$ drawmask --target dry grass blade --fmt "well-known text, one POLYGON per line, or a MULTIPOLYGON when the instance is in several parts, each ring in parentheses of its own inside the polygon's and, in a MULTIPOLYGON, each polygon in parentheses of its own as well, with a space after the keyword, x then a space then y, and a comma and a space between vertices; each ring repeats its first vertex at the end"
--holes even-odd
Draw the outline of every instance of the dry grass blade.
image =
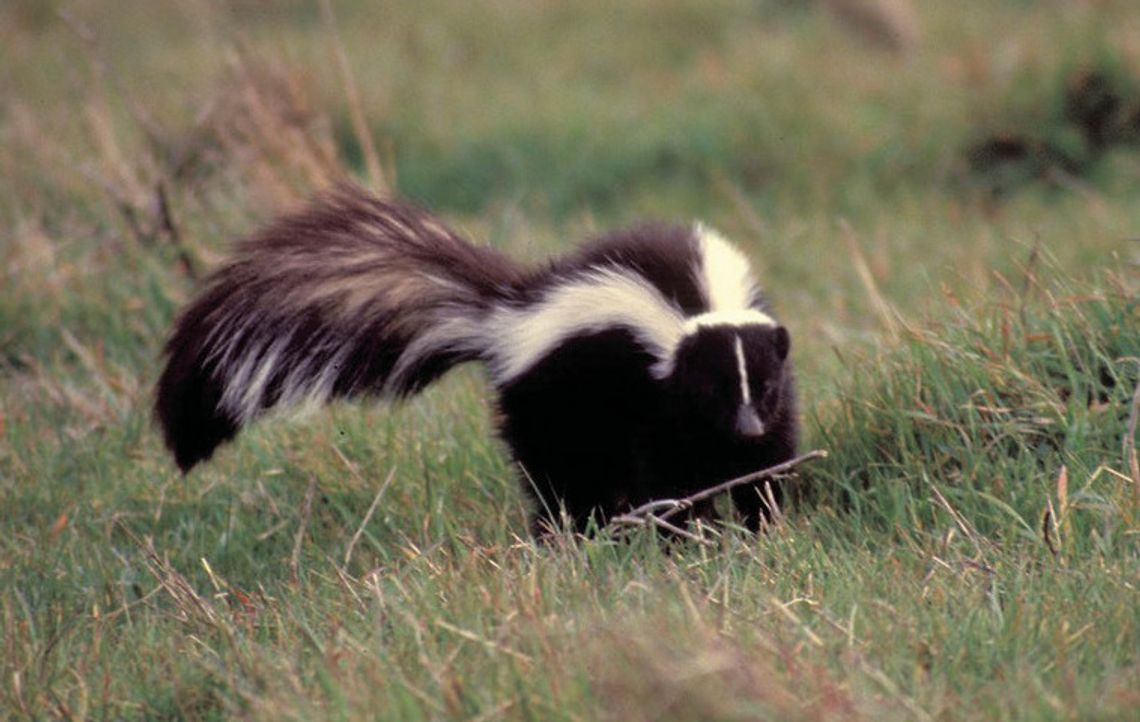
POLYGON ((984 538, 976 531, 971 523, 959 512, 954 508, 933 482, 927 481, 938 503, 949 513, 955 524, 974 547, 975 551, 980 559, 984 556, 983 546, 982 542, 984 538))
POLYGON ((899 324, 900 315, 885 298, 879 288, 869 264, 859 244, 854 229, 845 221, 840 224, 848 245, 853 266, 866 290, 875 311, 881 321, 891 343, 897 343, 900 337, 899 324))
POLYGON ((506 647, 500 643, 486 638, 438 618, 434 623, 437 627, 445 630, 462 638, 479 644, 491 651, 505 654, 528 665, 534 660, 528 655, 506 647))
POLYGON ((214 93, 202 103, 202 109, 192 127, 177 144, 173 159, 167 162, 172 183, 190 186, 200 182, 197 178, 202 170, 214 167, 230 167, 240 172, 243 182, 269 207, 278 209, 300 201, 316 188, 327 187, 343 177, 346 171, 339 157, 330 119, 314 100, 313 81, 303 70, 282 60, 268 57, 248 47, 238 45, 224 48, 224 69, 214 93))
MULTIPOLYGON (((183 621, 196 620, 214 628, 226 629, 225 623, 213 606, 197 592, 189 582, 166 560, 159 555, 151 538, 147 537, 140 545, 144 554, 146 565, 151 574, 172 599, 183 621)), ((130 534, 137 544, 139 540, 130 534)))
POLYGON ((311 513, 313 499, 316 491, 316 477, 312 477, 308 486, 302 506, 300 518, 294 540, 293 550, 290 559, 290 568, 292 580, 295 584, 299 582, 299 567, 301 550, 305 533, 311 513))
POLYGON ((397 469, 393 467, 388 474, 374 498, 361 523, 351 539, 346 549, 343 562, 343 565, 346 569, 350 561, 354 549, 387 489, 394 478, 397 469))
POLYGON ((372 136, 365 120, 358 88, 342 41, 338 30, 331 0, 319 0, 323 20, 332 40, 344 89, 353 130, 360 145, 367 169, 370 182, 375 190, 382 193, 388 192, 390 187, 382 169, 372 136))
POLYGON ((1140 462, 1138 458, 1136 447, 1136 439, 1138 420, 1140 420, 1140 380, 1138 380, 1131 402, 1130 414, 1122 444, 1123 461, 1133 483, 1133 496, 1135 505, 1140 509, 1140 462))

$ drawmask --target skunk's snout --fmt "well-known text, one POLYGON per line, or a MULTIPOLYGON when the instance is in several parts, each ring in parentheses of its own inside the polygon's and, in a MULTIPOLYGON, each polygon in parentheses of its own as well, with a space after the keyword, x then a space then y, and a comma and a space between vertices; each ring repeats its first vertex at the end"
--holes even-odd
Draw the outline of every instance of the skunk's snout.
POLYGON ((736 425, 736 431, 741 436, 751 438, 757 438, 761 436, 765 433, 765 427, 754 408, 750 405, 746 404, 742 404, 738 413, 736 425))

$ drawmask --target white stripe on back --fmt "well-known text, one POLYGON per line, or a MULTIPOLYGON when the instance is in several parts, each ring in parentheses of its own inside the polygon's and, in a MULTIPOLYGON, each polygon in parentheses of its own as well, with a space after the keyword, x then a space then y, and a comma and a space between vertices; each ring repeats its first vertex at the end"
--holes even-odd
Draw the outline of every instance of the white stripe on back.
POLYGON ((490 349, 492 374, 498 384, 509 382, 530 368, 567 339, 579 335, 617 327, 628 329, 642 346, 657 359, 652 372, 660 378, 669 373, 674 350, 681 340, 684 320, 680 310, 666 300, 656 288, 634 271, 618 268, 601 268, 592 270, 548 290, 539 302, 524 307, 501 306, 494 309, 485 323, 485 334, 491 345, 490 349))
POLYGON ((425 331, 405 348, 389 379, 389 387, 399 385, 422 357, 446 349, 474 351, 486 356, 494 382, 500 386, 516 379, 570 338, 614 328, 626 328, 641 346, 656 358, 650 372, 657 378, 667 377, 672 371, 676 349, 684 338, 704 327, 716 326, 777 325, 770 316, 749 306, 756 292, 747 259, 720 235, 698 224, 695 229, 700 265, 692 271, 709 311, 688 318, 648 280, 632 269, 617 267, 590 268, 547 289, 538 301, 526 305, 502 304, 491 308, 482 318, 474 318, 462 309, 442 309, 425 331))

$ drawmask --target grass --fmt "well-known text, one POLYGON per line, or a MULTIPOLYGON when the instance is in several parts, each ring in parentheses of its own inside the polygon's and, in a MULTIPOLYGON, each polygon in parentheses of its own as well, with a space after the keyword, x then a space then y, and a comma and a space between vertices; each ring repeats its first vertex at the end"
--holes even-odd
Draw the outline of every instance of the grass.
POLYGON ((1132 456, 1140 352, 1135 237, 1140 226, 1140 167, 1134 147, 1116 146, 1076 174, 1042 174, 994 196, 990 179, 971 174, 969 148, 993 133, 1064 137, 1057 104, 1075 71, 1110 66, 1124 88, 1140 73, 1132 2, 916 4, 918 35, 887 46, 823 2, 444 3, 335 2, 338 45, 317 2, 261 3, 65 3, 13 0, 0 6, 0 649, 0 716, 15 718, 938 720, 1130 719, 1140 703, 1140 473, 1132 456), (149 421, 150 392, 169 320, 230 241, 342 173, 367 174, 367 154, 353 125, 353 105, 368 122, 386 178, 460 227, 523 258, 541 258, 588 234, 644 216, 705 219, 747 248, 793 334, 807 445, 831 452, 805 469, 785 523, 757 538, 725 525, 713 549, 682 543, 667 549, 648 535, 532 543, 515 474, 493 434, 485 379, 467 368, 400 408, 343 404, 306 419, 260 424, 187 479, 177 475, 149 421), (348 102, 337 53, 344 51, 360 94, 348 102))

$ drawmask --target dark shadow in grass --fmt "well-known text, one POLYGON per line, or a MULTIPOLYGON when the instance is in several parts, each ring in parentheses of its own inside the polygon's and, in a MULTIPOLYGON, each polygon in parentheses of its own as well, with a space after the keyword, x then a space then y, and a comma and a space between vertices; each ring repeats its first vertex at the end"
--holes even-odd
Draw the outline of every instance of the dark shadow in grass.
POLYGON ((1057 97, 1040 99, 1036 116, 997 130, 971 144, 963 153, 974 179, 993 195, 1002 196, 1034 181, 1047 181, 1063 188, 1069 179, 1087 177, 1107 153, 1118 148, 1134 148, 1140 145, 1140 78, 1108 62, 1083 67, 1069 74, 1057 97))

